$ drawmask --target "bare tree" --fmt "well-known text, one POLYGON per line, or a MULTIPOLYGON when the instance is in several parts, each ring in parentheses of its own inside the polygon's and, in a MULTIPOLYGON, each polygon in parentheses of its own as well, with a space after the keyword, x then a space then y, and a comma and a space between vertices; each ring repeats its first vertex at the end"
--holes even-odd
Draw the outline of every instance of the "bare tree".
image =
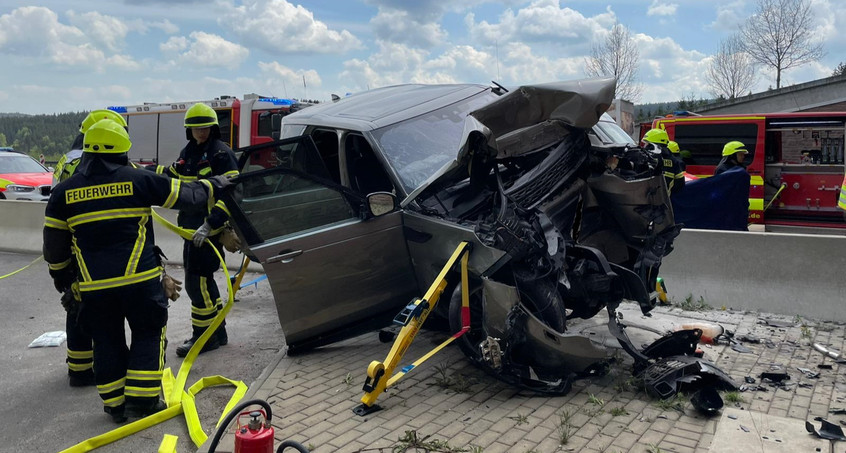
POLYGON ((846 63, 842 62, 840 62, 837 67, 833 70, 832 76, 841 76, 846 75, 846 63))
POLYGON ((714 96, 729 99, 733 99, 751 90, 756 81, 756 75, 752 58, 744 52, 739 36, 735 35, 725 40, 721 41, 718 52, 714 57, 705 76, 714 96))
POLYGON ((630 101, 635 102, 639 99, 642 87, 637 81, 637 74, 639 66, 639 52, 627 28, 616 22, 603 42, 596 42, 592 45, 590 58, 586 58, 586 72, 589 77, 614 77, 616 81, 616 97, 630 101))
POLYGON ((810 0, 758 0, 756 13, 747 21, 741 32, 743 48, 755 61, 776 71, 776 89, 780 88, 782 71, 818 60, 824 55, 821 42, 814 36, 812 27, 814 18, 810 10, 810 0))

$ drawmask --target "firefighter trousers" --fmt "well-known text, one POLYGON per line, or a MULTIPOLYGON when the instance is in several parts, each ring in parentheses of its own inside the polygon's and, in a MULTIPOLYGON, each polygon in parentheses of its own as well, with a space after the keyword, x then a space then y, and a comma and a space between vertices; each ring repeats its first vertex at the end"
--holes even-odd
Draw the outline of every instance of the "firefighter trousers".
POLYGON ((93 371, 93 354, 92 339, 90 335, 84 331, 79 321, 79 312, 72 310, 67 312, 66 317, 67 349, 67 358, 68 372, 69 376, 83 378, 93 371))
POLYGON ((141 283, 96 291, 83 292, 80 319, 82 326, 92 337, 94 344, 94 369, 97 388, 107 412, 122 408, 125 403, 147 406, 156 403, 161 392, 161 380, 165 362, 167 310, 168 305, 159 277, 141 283), (131 331, 131 343, 127 348, 124 329, 126 319, 131 331))
MULTIPOLYGON (((191 301, 191 311, 192 335, 195 340, 206 330, 223 306, 218 287, 213 275, 220 268, 220 261, 212 248, 207 242, 200 247, 195 247, 191 241, 186 240, 184 244, 183 255, 185 266, 185 289, 191 301)), ((209 239, 223 257, 223 251, 217 236, 209 239)), ((225 322, 221 324, 220 331, 225 326, 225 322)))

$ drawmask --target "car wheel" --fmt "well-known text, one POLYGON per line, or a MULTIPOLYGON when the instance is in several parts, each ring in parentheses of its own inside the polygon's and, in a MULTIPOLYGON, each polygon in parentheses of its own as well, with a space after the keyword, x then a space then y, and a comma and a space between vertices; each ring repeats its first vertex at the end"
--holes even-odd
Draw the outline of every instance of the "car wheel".
MULTIPOLYGON (((549 327, 559 332, 564 332, 566 324, 566 313, 561 295, 557 290, 557 283, 547 278, 518 285, 518 290, 523 305, 535 316, 549 327)), ((470 330, 456 341, 467 356, 475 361, 482 361, 479 344, 488 337, 483 325, 484 305, 482 297, 482 287, 479 283, 470 286, 470 330)), ((449 317, 450 331, 454 333, 460 331, 462 327, 461 314, 461 285, 458 285, 452 293, 449 306, 449 317)))

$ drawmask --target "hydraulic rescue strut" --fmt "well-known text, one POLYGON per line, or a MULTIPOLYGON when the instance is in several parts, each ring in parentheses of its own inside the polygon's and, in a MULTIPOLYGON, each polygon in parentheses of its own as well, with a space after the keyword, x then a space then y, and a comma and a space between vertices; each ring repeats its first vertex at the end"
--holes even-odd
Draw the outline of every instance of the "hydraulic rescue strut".
POLYGON ((422 299, 415 299, 396 316, 393 322, 403 326, 396 338, 393 345, 384 362, 372 361, 368 367, 366 379, 363 389, 366 393, 361 399, 361 404, 352 409, 354 413, 361 416, 380 410, 380 406, 374 404, 379 395, 413 369, 418 366, 465 333, 470 330, 468 263, 471 246, 469 242, 463 241, 458 246, 422 299), (393 373, 431 311, 435 308, 448 283, 446 277, 459 259, 460 264, 462 303, 461 314, 462 328, 445 341, 409 365, 405 366, 397 374, 393 373))

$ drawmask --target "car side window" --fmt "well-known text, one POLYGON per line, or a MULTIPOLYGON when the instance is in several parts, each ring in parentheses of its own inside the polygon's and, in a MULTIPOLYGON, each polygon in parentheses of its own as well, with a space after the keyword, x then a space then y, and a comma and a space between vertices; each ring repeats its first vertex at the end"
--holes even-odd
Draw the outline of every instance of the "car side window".
POLYGON ((358 134, 348 134, 344 141, 345 158, 350 187, 361 195, 365 195, 376 192, 394 192, 394 186, 383 165, 377 158, 371 146, 363 136, 358 134))
MULTIPOLYGON (((278 170, 269 170, 242 175, 239 182, 240 191, 238 203, 243 219, 247 221, 252 231, 243 231, 249 245, 270 241, 287 236, 325 228, 335 224, 358 218, 358 214, 341 192, 300 175, 278 170)), ((240 227, 243 223, 233 214, 240 227)))
POLYGON ((308 232, 359 217, 356 207, 334 182, 310 137, 304 136, 246 148, 241 160, 242 173, 238 179, 235 194, 227 203, 234 201, 237 205, 237 209, 230 209, 233 218, 249 245, 269 241, 286 236, 308 232))

